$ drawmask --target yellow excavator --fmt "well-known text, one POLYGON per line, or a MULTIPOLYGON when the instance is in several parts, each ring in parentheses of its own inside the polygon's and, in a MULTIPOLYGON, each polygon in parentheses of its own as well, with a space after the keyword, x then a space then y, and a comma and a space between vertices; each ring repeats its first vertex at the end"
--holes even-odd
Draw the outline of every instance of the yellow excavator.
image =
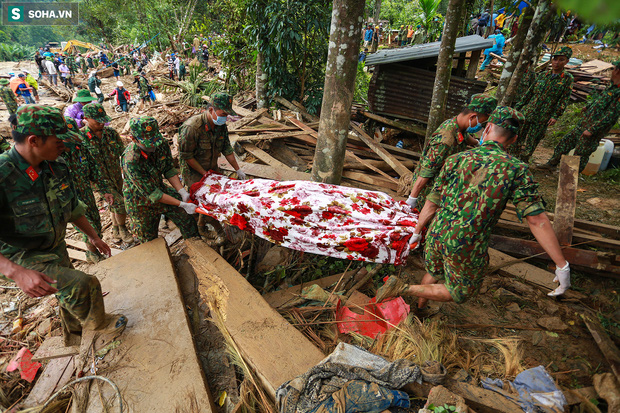
POLYGON ((94 52, 98 52, 102 50, 101 48, 93 44, 80 41, 76 40, 69 40, 62 49, 62 52, 68 52, 74 54, 80 52, 77 48, 78 46, 87 49, 87 52, 93 51, 94 52))

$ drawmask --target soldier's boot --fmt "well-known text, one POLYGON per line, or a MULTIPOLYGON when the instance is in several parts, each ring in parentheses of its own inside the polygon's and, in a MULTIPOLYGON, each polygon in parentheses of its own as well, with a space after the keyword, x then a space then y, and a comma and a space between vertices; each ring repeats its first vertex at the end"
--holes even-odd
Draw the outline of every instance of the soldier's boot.
POLYGON ((122 238, 121 238, 118 225, 114 225, 112 229, 112 237, 113 241, 115 244, 119 244, 122 242, 122 238))
POLYGON ((376 302, 379 303, 386 299, 398 296, 405 294, 408 290, 409 285, 396 276, 390 276, 386 282, 377 292, 376 298, 376 302))
POLYGON ((86 251, 86 258, 88 263, 95 264, 105 259, 103 255, 98 252, 86 251))
POLYGON ((120 238, 121 236, 122 241, 128 244, 132 244, 134 242, 134 238, 130 232, 128 230, 125 225, 120 225, 119 228, 120 238))

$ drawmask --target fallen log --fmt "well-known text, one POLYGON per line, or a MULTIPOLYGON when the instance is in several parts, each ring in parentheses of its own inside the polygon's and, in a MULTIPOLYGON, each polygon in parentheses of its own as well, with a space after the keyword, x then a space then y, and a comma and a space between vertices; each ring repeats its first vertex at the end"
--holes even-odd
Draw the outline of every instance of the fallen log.
POLYGON ((370 119, 377 121, 389 126, 405 131, 413 133, 418 135, 425 136, 426 132, 424 128, 389 119, 364 110, 363 115, 370 119))
POLYGON ((605 357, 618 381, 620 381, 620 351, 603 328, 598 319, 593 313, 585 313, 580 315, 586 325, 594 340, 601 352, 605 357))

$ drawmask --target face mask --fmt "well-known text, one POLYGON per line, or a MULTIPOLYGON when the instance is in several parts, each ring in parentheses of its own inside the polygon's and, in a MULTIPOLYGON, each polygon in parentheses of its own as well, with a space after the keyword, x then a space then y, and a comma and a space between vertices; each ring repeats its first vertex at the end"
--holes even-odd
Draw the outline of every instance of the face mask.
POLYGON ((218 116, 217 113, 213 112, 216 114, 216 119, 213 119, 214 124, 219 126, 224 125, 225 125, 227 120, 227 116, 218 116))
POLYGON ((476 117, 477 125, 474 127, 471 126, 471 118, 469 121, 469 126, 466 131, 468 133, 475 133, 479 131, 483 128, 482 124, 479 122, 477 116, 476 117))

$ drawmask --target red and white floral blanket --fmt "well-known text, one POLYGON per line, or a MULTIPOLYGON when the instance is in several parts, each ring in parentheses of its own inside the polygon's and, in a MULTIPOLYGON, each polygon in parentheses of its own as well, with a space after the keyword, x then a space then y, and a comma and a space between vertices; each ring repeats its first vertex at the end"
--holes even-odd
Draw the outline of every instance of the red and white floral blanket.
POLYGON ((405 262, 410 250, 409 240, 417 223, 418 216, 402 201, 396 201, 385 193, 307 181, 276 181, 264 179, 235 180, 210 171, 201 182, 192 186, 192 197, 198 204, 201 212, 287 248, 344 259, 400 264, 405 262))

